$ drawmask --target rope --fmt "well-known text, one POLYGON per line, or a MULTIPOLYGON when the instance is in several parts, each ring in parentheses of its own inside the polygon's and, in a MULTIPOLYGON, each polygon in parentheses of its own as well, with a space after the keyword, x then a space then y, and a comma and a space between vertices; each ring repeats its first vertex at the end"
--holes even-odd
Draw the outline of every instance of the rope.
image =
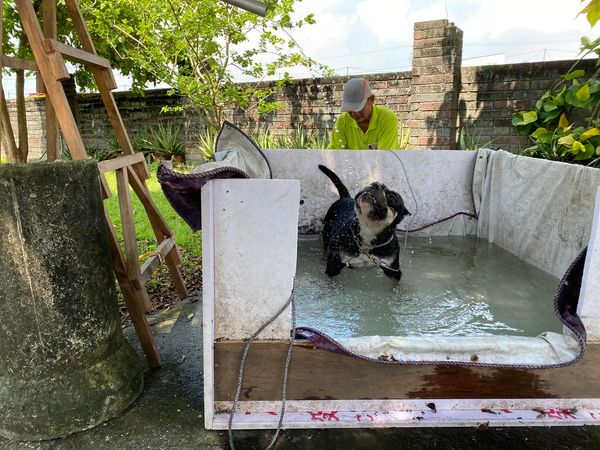
POLYGON ((291 311, 292 329, 283 373, 281 409, 280 415, 276 431, 270 443, 264 450, 268 450, 272 449, 279 436, 282 426, 285 411, 287 390, 288 374, 292 356, 294 339, 296 332, 295 305, 293 300, 294 296, 294 287, 286 303, 251 336, 246 342, 241 359, 237 387, 228 422, 228 429, 229 441, 231 450, 235 450, 232 425, 234 416, 239 402, 243 380, 243 376, 249 350, 252 343, 264 329, 274 321, 291 305, 291 311))
POLYGON ((464 215, 476 219, 478 218, 476 214, 461 211, 453 214, 447 217, 437 220, 433 222, 414 229, 404 229, 397 230, 404 233, 410 233, 420 231, 427 228, 443 222, 451 219, 460 215, 464 215))
POLYGON ((464 215, 472 218, 477 219, 478 215, 468 212, 458 212, 446 217, 414 229, 409 229, 412 222, 418 215, 418 204, 413 190, 408 177, 406 169, 403 162, 396 152, 388 149, 384 150, 391 153, 400 163, 404 173, 410 193, 413 199, 415 206, 415 213, 411 214, 411 218, 406 229, 399 229, 398 231, 405 234, 404 241, 403 256, 406 250, 408 233, 420 231, 427 228, 451 219, 460 215, 464 215))
MULTIPOLYGON (((411 218, 408 224, 408 229, 413 221, 418 215, 419 208, 418 207, 418 203, 410 182, 406 169, 403 162, 400 157, 395 153, 397 152, 387 149, 384 151, 386 151, 392 154, 400 163, 404 173, 410 193, 412 197, 415 207, 415 212, 411 214, 411 218)), ((404 257, 406 252, 408 233, 407 229, 404 236, 404 243, 401 256, 404 257)))
MULTIPOLYGON (((294 294, 293 288, 290 296, 286 303, 251 336, 246 342, 241 359, 237 385, 228 423, 228 430, 229 442, 231 450, 235 450, 235 446, 233 434, 233 419, 238 406, 241 390, 243 383, 243 377, 249 351, 251 345, 262 331, 273 322, 291 305, 291 311, 292 329, 283 373, 281 409, 279 420, 275 433, 269 444, 264 450, 271 450, 275 444, 281 431, 285 412, 286 403, 287 387, 289 372, 293 350, 293 344, 296 331, 295 304, 293 300, 294 294)), ((404 255, 406 251, 408 232, 417 231, 440 222, 447 220, 460 214, 472 215, 468 213, 458 213, 425 226, 414 230, 409 229, 413 221, 418 215, 418 204, 413 190, 404 164, 400 158, 394 151, 386 150, 395 156, 400 163, 404 173, 410 193, 412 197, 415 207, 415 212, 412 214, 406 230, 398 230, 405 233, 403 250, 402 254, 404 255)))

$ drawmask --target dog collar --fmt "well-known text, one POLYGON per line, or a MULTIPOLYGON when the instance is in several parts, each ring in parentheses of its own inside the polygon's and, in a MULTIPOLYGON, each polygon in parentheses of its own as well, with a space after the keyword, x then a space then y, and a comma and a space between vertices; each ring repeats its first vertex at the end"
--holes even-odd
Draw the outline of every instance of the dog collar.
POLYGON ((384 246, 388 244, 393 240, 395 234, 393 231, 388 240, 381 244, 373 245, 372 248, 376 248, 384 246))
POLYGON ((394 272, 398 272, 401 270, 400 268, 396 269, 394 269, 390 267, 384 263, 377 257, 374 255, 370 254, 367 250, 363 249, 359 249, 359 253, 361 253, 365 255, 371 262, 381 268, 384 268, 390 270, 394 272))
MULTIPOLYGON (((388 239, 384 242, 380 244, 374 245, 369 246, 369 250, 377 248, 382 247, 390 243, 393 239, 396 233, 392 233, 388 239)), ((359 247, 359 249, 362 248, 366 247, 359 234, 358 237, 353 231, 352 235, 355 242, 359 247)))

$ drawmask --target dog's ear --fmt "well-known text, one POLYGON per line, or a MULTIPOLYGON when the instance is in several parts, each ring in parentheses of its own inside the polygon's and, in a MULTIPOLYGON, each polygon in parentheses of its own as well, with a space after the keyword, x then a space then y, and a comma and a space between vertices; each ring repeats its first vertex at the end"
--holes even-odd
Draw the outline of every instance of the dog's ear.
POLYGON ((411 215, 411 213, 405 208, 403 200, 400 194, 394 191, 390 190, 386 190, 386 199, 389 207, 395 210, 398 215, 398 217, 402 218, 407 215, 411 215))

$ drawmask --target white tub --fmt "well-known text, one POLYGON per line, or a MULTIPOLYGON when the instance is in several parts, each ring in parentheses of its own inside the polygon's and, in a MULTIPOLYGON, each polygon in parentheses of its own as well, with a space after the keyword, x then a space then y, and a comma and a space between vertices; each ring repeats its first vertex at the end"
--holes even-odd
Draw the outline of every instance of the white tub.
MULTIPOLYGON (((578 344, 569 331, 548 337, 483 337, 444 339, 444 348, 433 338, 429 344, 419 338, 390 337, 386 343, 395 342, 407 359, 416 360, 425 353, 440 364, 386 367, 298 345, 288 379, 288 400, 283 426, 300 428, 319 427, 471 426, 489 421, 490 425, 569 425, 595 424, 600 417, 600 388, 593 370, 600 358, 600 270, 599 201, 600 170, 515 156, 504 152, 422 151, 353 151, 265 150, 274 180, 213 180, 206 185, 202 193, 203 259, 205 426, 210 429, 226 429, 238 374, 242 343, 287 302, 295 276, 297 232, 320 231, 322 216, 338 195, 331 183, 316 167, 322 163, 335 170, 353 193, 375 179, 400 192, 413 216, 400 226, 414 229, 460 212, 479 215, 477 221, 463 214, 421 232, 432 234, 477 234, 549 273, 560 278, 574 258, 589 243, 577 312, 587 328, 588 351, 582 360, 567 368, 534 370, 519 368, 529 360, 560 364, 574 356, 578 344), (475 351, 481 361, 491 361, 503 367, 461 367, 475 351), (547 390, 530 388, 530 378, 549 386, 547 390), (404 390, 389 380, 408 380, 404 390), (456 398, 449 392, 457 385, 456 398)), ((284 353, 292 326, 289 307, 278 319, 264 329, 253 349, 257 356, 248 360, 243 395, 233 422, 233 428, 270 428, 278 426, 280 403, 272 385, 280 384, 284 353)))

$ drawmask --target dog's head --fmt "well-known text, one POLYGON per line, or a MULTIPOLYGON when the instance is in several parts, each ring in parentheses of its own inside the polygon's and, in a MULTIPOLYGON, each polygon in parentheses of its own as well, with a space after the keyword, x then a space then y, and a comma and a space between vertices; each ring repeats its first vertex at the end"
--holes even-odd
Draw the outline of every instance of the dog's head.
POLYGON ((382 228, 397 224, 407 215, 411 213, 405 208, 403 200, 400 194, 387 188, 383 183, 374 182, 360 191, 355 197, 355 202, 356 212, 360 222, 372 224, 382 228))

